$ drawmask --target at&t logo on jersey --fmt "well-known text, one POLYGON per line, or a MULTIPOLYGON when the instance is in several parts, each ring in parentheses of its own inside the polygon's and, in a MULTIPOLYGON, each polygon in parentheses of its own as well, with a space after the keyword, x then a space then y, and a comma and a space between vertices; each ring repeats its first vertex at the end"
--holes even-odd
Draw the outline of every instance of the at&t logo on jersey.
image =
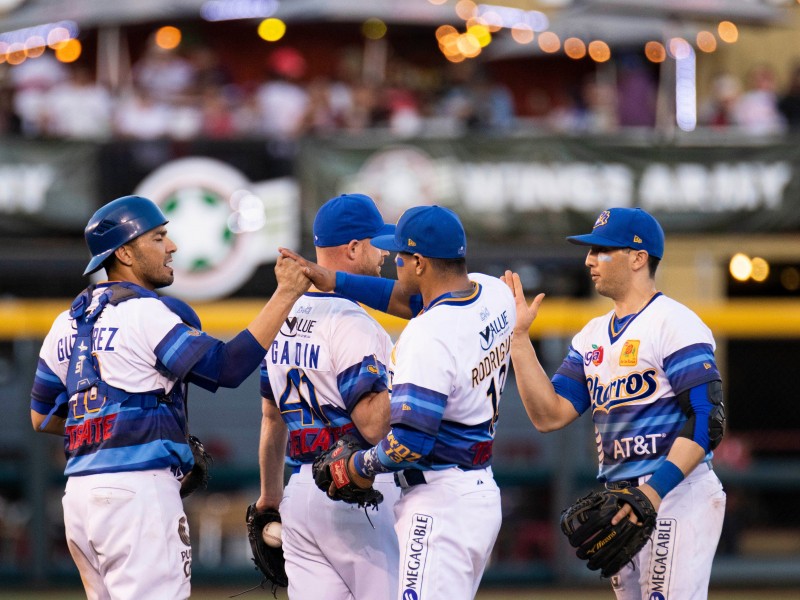
POLYGON ((608 412, 620 406, 636 403, 644 403, 648 401, 656 394, 658 387, 655 369, 648 369, 642 372, 635 372, 614 379, 607 383, 601 382, 598 376, 587 377, 587 387, 595 410, 602 410, 608 412))
POLYGON ((604 350, 602 346, 597 346, 593 344, 592 346, 593 350, 586 352, 584 359, 584 363, 587 367, 590 363, 598 366, 602 363, 604 354, 604 350))

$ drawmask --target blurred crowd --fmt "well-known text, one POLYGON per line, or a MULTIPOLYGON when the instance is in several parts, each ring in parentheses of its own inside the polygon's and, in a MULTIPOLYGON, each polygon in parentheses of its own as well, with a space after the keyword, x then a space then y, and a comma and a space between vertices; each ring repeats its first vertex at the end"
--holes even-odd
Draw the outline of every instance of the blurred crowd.
MULTIPOLYGON (((513 90, 488 76, 489 71, 472 61, 451 67, 445 77, 429 77, 429 72, 398 61, 387 66, 379 77, 365 77, 362 68, 339 68, 324 76, 310 76, 306 58, 297 50, 286 46, 273 51, 266 61, 263 79, 238 82, 210 47, 196 46, 184 52, 163 50, 152 44, 132 67, 128 81, 110 90, 85 63, 61 64, 50 53, 16 66, 0 65, 0 133, 16 133, 30 138, 53 137, 88 140, 125 139, 193 138, 232 139, 263 137, 291 140, 307 134, 326 135, 383 128, 402 138, 423 134, 458 134, 468 130, 507 132, 526 128, 558 134, 611 133, 627 127, 655 127, 659 85, 648 66, 630 57, 618 61, 613 81, 596 74, 556 92, 535 87, 513 90)), ((800 66, 796 69, 786 90, 778 89, 776 73, 767 65, 758 65, 743 82, 727 72, 714 78, 709 96, 698 100, 698 126, 737 129, 749 134, 768 135, 800 130, 800 66)))

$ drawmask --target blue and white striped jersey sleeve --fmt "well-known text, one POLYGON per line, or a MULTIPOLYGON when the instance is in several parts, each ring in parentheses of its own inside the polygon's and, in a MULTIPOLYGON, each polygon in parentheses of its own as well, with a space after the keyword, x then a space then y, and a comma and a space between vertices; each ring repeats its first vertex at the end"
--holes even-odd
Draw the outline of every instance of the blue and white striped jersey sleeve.
POLYGON ((561 365, 552 379, 553 386, 557 394, 565 398, 571 402, 579 414, 583 414, 591 405, 591 400, 586 383, 586 378, 583 366, 583 357, 571 345, 568 352, 561 365))
MULTIPOLYGON (((55 405, 57 397, 66 391, 66 387, 42 358, 39 358, 33 385, 31 392, 31 409, 40 414, 47 415, 55 405)), ((60 417, 66 417, 67 411, 67 406, 65 403, 55 414, 60 417)))

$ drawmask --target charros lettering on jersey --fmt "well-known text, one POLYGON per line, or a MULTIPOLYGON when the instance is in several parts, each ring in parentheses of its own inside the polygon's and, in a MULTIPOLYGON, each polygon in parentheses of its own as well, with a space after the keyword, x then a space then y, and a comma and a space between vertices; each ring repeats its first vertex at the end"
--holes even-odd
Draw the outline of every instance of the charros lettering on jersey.
POLYGON ((587 386, 592 402, 594 410, 608 412, 621 406, 632 404, 644 404, 655 400, 658 389, 658 383, 655 369, 651 368, 640 372, 631 373, 613 379, 604 384, 596 374, 586 378, 587 386))

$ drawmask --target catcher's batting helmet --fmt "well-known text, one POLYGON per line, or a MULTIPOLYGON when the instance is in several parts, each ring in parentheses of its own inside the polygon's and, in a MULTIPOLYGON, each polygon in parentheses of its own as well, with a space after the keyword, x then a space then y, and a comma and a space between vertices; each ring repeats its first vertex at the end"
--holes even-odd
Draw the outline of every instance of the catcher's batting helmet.
POLYGON ((104 261, 118 248, 146 232, 169 221, 154 202, 146 198, 137 196, 124 196, 108 203, 96 211, 85 228, 85 238, 92 256, 83 274, 88 275, 100 269, 104 261))

